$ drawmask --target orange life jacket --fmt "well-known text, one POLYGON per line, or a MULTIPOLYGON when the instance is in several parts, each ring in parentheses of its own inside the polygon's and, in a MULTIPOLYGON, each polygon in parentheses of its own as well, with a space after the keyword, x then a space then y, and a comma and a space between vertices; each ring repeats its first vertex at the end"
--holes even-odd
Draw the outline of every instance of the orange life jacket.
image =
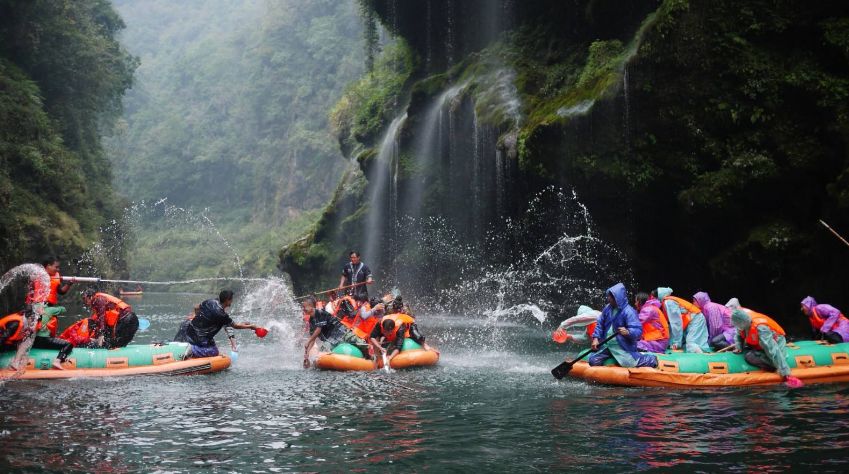
MULTIPOLYGON (((814 306, 809 314, 809 320, 813 328, 817 331, 821 331, 821 329, 827 319, 820 316, 818 312, 814 306)), ((839 319, 847 319, 842 313, 839 315, 839 319)))
POLYGON ((351 296, 344 296, 334 302, 334 312, 331 314, 336 317, 347 327, 352 328, 354 324, 354 321, 358 315, 359 306, 356 300, 351 296), (339 315, 344 300, 348 302, 354 311, 353 315, 339 315))
POLYGON ((57 272, 55 275, 50 277, 50 286, 49 295, 47 299, 47 303, 51 305, 58 305, 58 290, 61 285, 61 275, 57 272))
POLYGON ((31 282, 29 291, 26 296, 25 301, 26 304, 44 303, 49 302, 52 284, 52 278, 49 286, 45 287, 40 278, 34 278, 31 282))
POLYGON ((94 298, 104 298, 109 304, 106 305, 105 318, 105 322, 106 326, 111 327, 115 326, 121 313, 127 310, 132 310, 131 306, 124 302, 118 298, 106 293, 95 293, 94 298))
POLYGON ((6 345, 11 346, 15 345, 24 339, 24 327, 25 325, 23 312, 18 312, 7 315, 0 319, 0 330, 6 330, 8 324, 17 321, 18 326, 14 333, 7 337, 3 344, 6 345))
POLYGON ((60 338, 69 341, 72 345, 77 346, 87 344, 91 341, 93 334, 89 324, 89 318, 85 318, 68 327, 60 336, 60 338))
POLYGON ((774 333, 774 337, 780 336, 784 336, 785 332, 781 326, 771 318, 767 316, 758 313, 754 313, 758 315, 752 315, 752 322, 749 329, 739 332, 740 336, 748 346, 756 350, 762 350, 761 346, 759 342, 759 337, 757 327, 761 325, 767 325, 774 333))
POLYGON ((404 337, 410 337, 410 325, 416 321, 411 316, 401 313, 395 313, 383 317, 380 321, 381 332, 386 340, 393 343, 397 338, 397 334, 400 327, 405 324, 407 325, 405 330, 404 337), (383 322, 386 320, 394 320, 395 325, 392 331, 388 333, 383 329, 383 322))
POLYGON ((661 324, 661 328, 657 328, 652 322, 647 322, 642 324, 643 334, 642 339, 646 341, 652 341, 669 339, 669 329, 666 317, 663 313, 660 308, 652 305, 648 305, 651 309, 657 312, 658 316, 658 320, 661 324))
MULTIPOLYGON (((378 322, 378 318, 372 317, 366 320, 363 320, 360 315, 360 311, 358 311, 352 325, 352 331, 359 337, 365 340, 368 340, 375 326, 378 322)), ((371 306, 366 301, 360 309, 361 311, 364 307, 366 311, 371 311, 371 306)))
POLYGON ((667 300, 671 300, 677 303, 681 307, 682 311, 681 318, 682 316, 682 329, 686 329, 688 326, 693 314, 701 313, 701 310, 691 302, 675 296, 668 296, 662 299, 662 311, 668 321, 668 316, 665 311, 665 303, 667 300))

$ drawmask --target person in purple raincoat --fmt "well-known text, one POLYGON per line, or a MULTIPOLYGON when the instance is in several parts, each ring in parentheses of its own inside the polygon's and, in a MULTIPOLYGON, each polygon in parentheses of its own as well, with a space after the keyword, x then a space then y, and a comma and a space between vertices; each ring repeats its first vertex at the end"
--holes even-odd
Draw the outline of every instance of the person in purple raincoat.
POLYGON ((606 291, 608 302, 598 319, 592 338, 592 349, 597 352, 588 358, 589 365, 594 366, 603 365, 609 358, 614 358, 621 367, 657 367, 657 357, 651 354, 639 353, 637 349, 637 343, 640 339, 642 334, 642 327, 635 309, 629 304, 625 287, 622 283, 618 283, 606 291), (614 334, 617 336, 600 349, 600 341, 614 334))
POLYGON ((708 339, 709 343, 714 350, 720 350, 734 343, 734 338, 735 330, 731 320, 731 310, 725 306, 712 302, 709 296, 706 292, 697 292, 693 297, 693 303, 700 308, 706 320, 708 328, 708 339))
POLYGON ((833 344, 844 342, 849 342, 849 319, 846 318, 839 309, 827 304, 818 304, 812 296, 808 296, 801 301, 801 310, 809 319, 812 329, 814 338, 822 338, 833 344))
POLYGON ((642 292, 635 295, 635 304, 636 308, 639 312, 638 316, 643 329, 643 334, 641 339, 637 344, 638 351, 645 352, 664 353, 668 346, 669 338, 669 329, 661 309, 661 302, 655 297, 646 293, 642 292))

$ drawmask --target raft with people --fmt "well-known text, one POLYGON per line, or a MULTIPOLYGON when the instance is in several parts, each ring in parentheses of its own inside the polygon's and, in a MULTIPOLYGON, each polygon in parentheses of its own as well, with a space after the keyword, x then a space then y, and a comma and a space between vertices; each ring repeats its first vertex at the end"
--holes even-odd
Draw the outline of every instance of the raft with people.
MULTIPOLYGON (((338 371, 369 371, 384 368, 383 358, 378 357, 376 363, 353 344, 341 343, 334 347, 332 351, 319 353, 315 365, 318 369, 338 371)), ((401 351, 388 362, 391 369, 404 369, 437 365, 439 358, 439 353, 431 349, 427 350, 411 339, 405 339, 401 351)))
MULTIPOLYGON (((657 368, 642 367, 636 368, 626 368, 615 365, 615 361, 611 359, 601 366, 591 366, 586 362, 577 362, 568 373, 569 377, 610 385, 654 387, 713 387, 775 385, 783 383, 783 377, 775 371, 767 371, 748 364, 743 355, 731 352, 717 353, 694 353, 672 352, 657 355, 657 368)), ((791 370, 791 374, 807 384, 849 382, 849 343, 832 344, 822 341, 799 341, 786 344, 787 363, 791 370)))
POLYGON ((163 344, 132 344, 116 349, 94 348, 75 348, 62 364, 63 370, 52 369, 52 362, 57 356, 58 351, 49 349, 30 349, 26 369, 21 373, 7 368, 15 355, 14 351, 0 352, 0 378, 31 379, 60 379, 94 377, 107 377, 145 375, 190 375, 205 374, 223 371, 231 365, 231 358, 225 355, 199 358, 191 358, 191 346, 186 343, 171 342, 163 344))

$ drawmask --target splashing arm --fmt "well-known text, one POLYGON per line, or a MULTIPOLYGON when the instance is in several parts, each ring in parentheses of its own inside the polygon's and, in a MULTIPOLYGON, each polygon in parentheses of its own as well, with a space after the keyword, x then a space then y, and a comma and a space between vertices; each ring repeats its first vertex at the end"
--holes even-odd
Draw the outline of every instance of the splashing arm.
POLYGON ((315 343, 316 339, 318 338, 321 333, 321 327, 316 328, 310 336, 305 345, 304 360, 304 368, 309 368, 309 355, 310 351, 315 343))

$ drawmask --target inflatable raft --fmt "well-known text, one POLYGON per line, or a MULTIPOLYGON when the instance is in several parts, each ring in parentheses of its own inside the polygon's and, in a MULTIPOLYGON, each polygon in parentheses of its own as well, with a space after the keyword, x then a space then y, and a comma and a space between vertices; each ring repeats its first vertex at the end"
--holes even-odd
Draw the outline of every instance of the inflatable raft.
POLYGON ((19 374, 7 368, 15 354, 14 351, 0 353, 0 378, 33 379, 62 379, 84 377, 107 377, 137 375, 188 375, 214 373, 227 369, 231 363, 230 357, 223 355, 204 358, 186 358, 190 352, 189 344, 172 342, 167 344, 131 345, 113 350, 74 348, 64 365, 65 370, 58 370, 50 368, 59 351, 42 349, 30 349, 26 372, 19 374))
MULTIPOLYGON (((330 352, 320 353, 315 363, 316 367, 322 370, 347 371, 370 371, 376 369, 371 359, 366 358, 358 348, 350 344, 340 343, 330 352)), ((410 338, 404 340, 402 351, 390 361, 390 367, 394 369, 402 369, 414 367, 433 366, 439 361, 439 355, 436 351, 424 349, 410 338)), ((378 368, 383 368, 383 361, 378 359, 378 368)))
MULTIPOLYGON (((777 373, 765 371, 747 364, 742 354, 725 353, 694 354, 676 352, 658 355, 658 368, 624 368, 613 365, 591 367, 584 361, 575 364, 568 376, 589 381, 610 385, 660 387, 714 387, 768 385, 780 384, 783 380, 777 373)), ((787 360, 792 374, 807 384, 849 382, 849 343, 829 344, 818 341, 799 341, 787 344, 787 360)))

